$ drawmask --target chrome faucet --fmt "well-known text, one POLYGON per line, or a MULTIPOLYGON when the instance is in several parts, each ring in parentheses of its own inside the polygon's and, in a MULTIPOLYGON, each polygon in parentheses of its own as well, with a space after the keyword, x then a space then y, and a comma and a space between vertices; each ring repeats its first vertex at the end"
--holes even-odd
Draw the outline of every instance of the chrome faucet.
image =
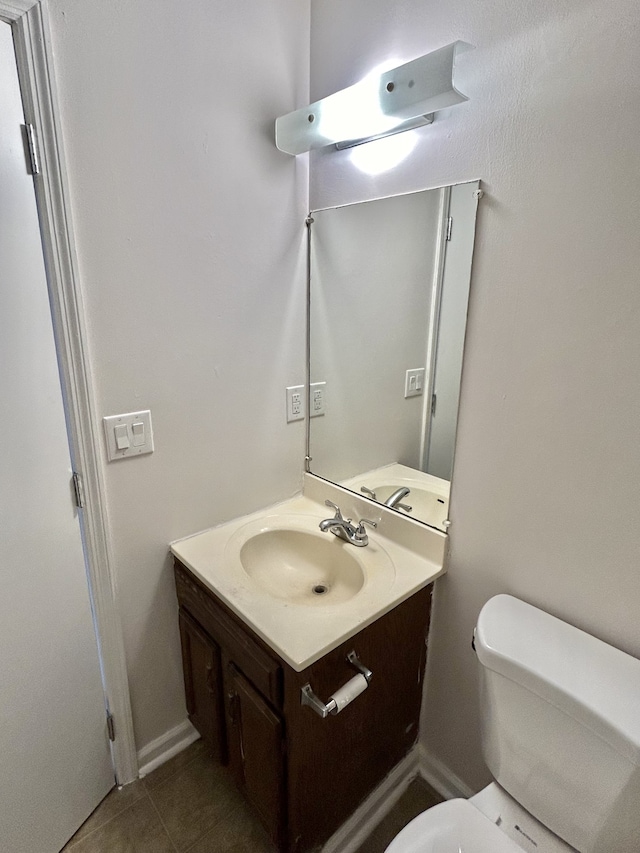
POLYGON ((351 519, 344 519, 339 506, 329 500, 325 500, 325 505, 331 507, 335 510, 335 517, 325 519, 319 523, 319 527, 322 532, 329 531, 345 541, 358 547, 363 547, 367 545, 369 540, 364 525, 366 524, 374 528, 378 527, 376 522, 362 518, 357 525, 353 524, 351 519))
POLYGON ((403 504, 399 502, 410 493, 410 489, 406 487, 402 487, 395 490, 385 502, 384 500, 384 505, 390 508, 400 508, 408 512, 412 512, 412 507, 406 504, 403 504))

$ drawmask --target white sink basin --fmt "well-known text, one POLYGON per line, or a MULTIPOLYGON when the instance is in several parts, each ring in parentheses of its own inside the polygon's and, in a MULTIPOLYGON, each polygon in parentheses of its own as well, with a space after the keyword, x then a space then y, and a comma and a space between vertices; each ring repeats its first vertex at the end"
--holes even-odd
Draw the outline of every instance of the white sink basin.
POLYGON ((333 605, 348 601, 368 587, 391 586, 396 573, 392 561, 381 547, 371 544, 360 548, 345 542, 329 532, 324 533, 319 530, 318 519, 298 515, 269 516, 245 525, 231 536, 225 550, 225 559, 238 561, 249 579, 264 593, 293 605, 316 606, 333 605))
POLYGON ((316 604, 333 603, 350 599, 360 591, 365 581, 365 574, 359 562, 325 535, 316 536, 305 531, 287 530, 266 530, 250 538, 241 548, 240 559, 247 574, 268 593, 276 597, 300 604, 316 604))

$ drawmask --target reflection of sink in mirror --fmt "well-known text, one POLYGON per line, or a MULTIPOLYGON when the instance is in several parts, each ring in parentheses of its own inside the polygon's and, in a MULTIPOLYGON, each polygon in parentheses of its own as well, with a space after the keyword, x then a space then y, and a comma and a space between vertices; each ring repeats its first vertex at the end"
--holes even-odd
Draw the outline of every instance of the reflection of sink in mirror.
POLYGON ((293 605, 316 606, 336 605, 349 601, 373 581, 385 580, 391 583, 394 576, 394 567, 385 551, 378 547, 358 549, 348 543, 320 531, 317 519, 285 515, 272 517, 243 526, 230 538, 226 553, 236 555, 244 571, 254 584, 269 595, 293 605))
MULTIPOLYGON (((399 464, 392 464, 349 479, 342 485, 354 491, 361 491, 365 489, 374 493, 376 502, 384 504, 391 495, 400 488, 409 488, 409 493, 401 499, 394 509, 404 514, 442 530, 446 531, 447 527, 444 522, 448 519, 450 485, 448 481, 399 464), (402 508, 403 505, 412 507, 410 511, 402 508)), ((368 496, 368 492, 363 492, 368 496)))

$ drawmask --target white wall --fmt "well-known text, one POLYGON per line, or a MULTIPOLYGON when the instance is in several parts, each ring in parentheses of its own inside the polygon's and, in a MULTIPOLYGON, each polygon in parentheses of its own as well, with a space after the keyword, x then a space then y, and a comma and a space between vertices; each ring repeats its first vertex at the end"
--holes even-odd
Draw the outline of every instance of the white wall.
POLYGON ((278 153, 273 142, 273 119, 306 101, 308 93, 309 5, 295 0, 245 0, 241 3, 92 0, 50 0, 53 38, 80 267, 90 326, 91 361, 101 416, 149 407, 152 413, 156 448, 154 455, 110 463, 105 472, 119 607, 123 621, 138 749, 185 719, 175 597, 168 542, 291 495, 300 488, 304 445, 302 423, 286 426, 284 388, 304 378, 304 217, 308 209, 306 160, 278 153))
POLYGON ((636 0, 543 0, 527 3, 415 0, 324 0, 312 4, 312 100, 352 83, 389 56, 407 60, 459 38, 476 44, 476 50, 461 57, 462 87, 472 101, 440 114, 433 126, 415 132, 418 142, 413 152, 396 170, 371 178, 352 167, 349 151, 318 153, 311 158, 311 206, 317 207, 481 177, 486 191, 479 213, 452 500, 451 558, 448 576, 438 582, 423 735, 427 748, 467 784, 478 789, 487 779, 478 744, 476 664, 469 643, 477 612, 487 598, 500 591, 512 592, 640 657, 640 524, 640 451, 638 446, 640 353, 640 192, 640 89, 637 84, 638 9, 636 0))

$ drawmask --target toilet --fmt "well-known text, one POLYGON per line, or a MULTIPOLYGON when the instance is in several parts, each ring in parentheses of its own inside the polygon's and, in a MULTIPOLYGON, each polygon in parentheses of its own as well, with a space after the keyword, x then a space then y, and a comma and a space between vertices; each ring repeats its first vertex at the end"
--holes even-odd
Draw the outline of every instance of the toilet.
POLYGON ((452 799, 425 811, 408 824, 387 848, 387 853, 543 853, 640 853, 640 661, 572 626, 507 594, 491 598, 480 611, 473 641, 480 667, 480 700, 483 755, 494 781, 468 800, 452 799))

